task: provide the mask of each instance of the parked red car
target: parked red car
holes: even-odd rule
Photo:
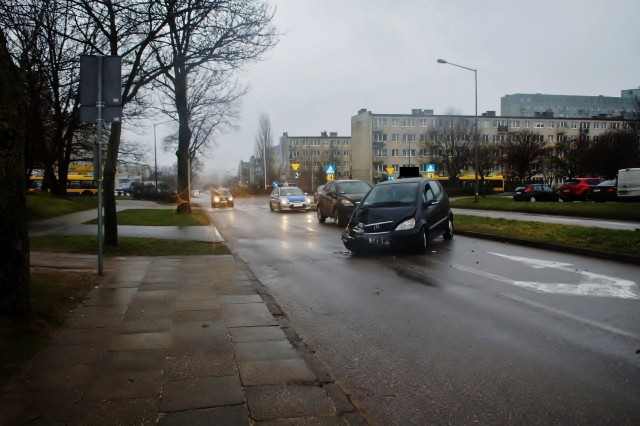
[[[562,201],[586,201],[588,192],[592,188],[593,188],[603,180],[599,178],[574,178],[566,180],[564,184],[559,187],[559,193]]]

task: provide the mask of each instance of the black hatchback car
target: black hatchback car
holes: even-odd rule
[[[446,192],[437,180],[425,178],[408,178],[381,182],[374,186],[358,205],[342,235],[342,242],[349,251],[356,252],[371,248],[410,248],[422,253],[427,251],[427,242],[442,235],[446,240],[454,237],[453,215]]]
[[[320,223],[324,223],[328,217],[333,218],[335,224],[339,226],[345,226],[357,205],[367,192],[371,189],[371,185],[362,180],[356,179],[350,179],[348,180],[339,180],[329,181],[318,194],[317,207],[317,218]]]
[[[512,197],[514,201],[528,201],[532,202],[541,201],[552,201],[556,202],[560,200],[559,192],[547,184],[530,184],[525,186],[516,188]]]

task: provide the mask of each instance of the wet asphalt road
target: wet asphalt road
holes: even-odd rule
[[[640,336],[640,267],[459,236],[450,241],[434,240],[427,255],[383,253],[354,257],[345,250],[340,240],[340,230],[330,221],[319,225],[314,213],[269,213],[267,199],[237,200],[235,208],[213,210],[214,223],[234,252],[245,261],[288,316],[292,326],[372,424],[393,425],[422,424],[640,424]]]

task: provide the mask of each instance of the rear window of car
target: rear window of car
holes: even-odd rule
[[[291,188],[285,188],[281,189],[281,195],[287,196],[298,195],[304,195],[301,189],[297,187],[293,187]]]
[[[338,184],[338,190],[340,193],[351,194],[360,194],[368,192],[370,188],[370,185],[363,181],[359,181],[357,182],[343,182]]]
[[[566,180],[564,184],[567,185],[572,185],[577,184],[581,181],[574,179],[568,179],[570,180]]]

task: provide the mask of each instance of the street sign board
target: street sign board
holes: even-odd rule
[[[435,173],[436,169],[436,168],[435,164],[427,164],[425,167],[426,174],[427,173]]]
[[[395,168],[393,167],[387,167],[386,170],[389,175],[393,173],[395,170]]]
[[[327,165],[325,171],[325,172],[327,175],[331,175],[335,174],[335,167],[332,165]]]

